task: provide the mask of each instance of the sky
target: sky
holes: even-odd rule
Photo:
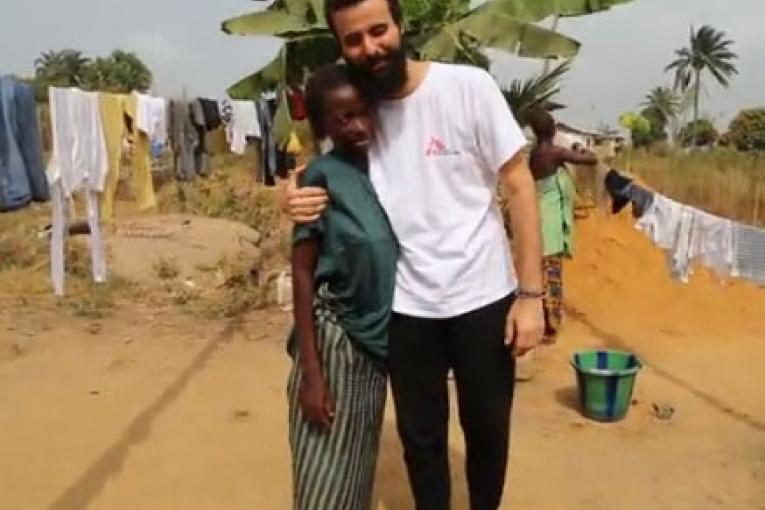
[[[80,49],[88,56],[105,55],[117,48],[136,52],[151,68],[155,76],[154,94],[173,95],[185,88],[189,94],[222,98],[227,87],[266,63],[274,56],[279,46],[278,39],[228,36],[219,30],[221,20],[255,9],[251,0],[190,1],[186,0],[0,0],[0,74],[33,75],[33,62],[43,51],[70,48]],[[674,50],[687,44],[690,26],[712,25],[736,41],[734,50],[740,57],[738,64],[740,74],[726,90],[708,78],[702,98],[702,112],[723,128],[740,108],[765,106],[765,37],[762,33],[765,16],[765,0],[636,0],[632,3],[593,16],[561,20],[559,31],[580,41],[582,46],[565,81],[560,99],[568,108],[559,113],[560,119],[582,127],[594,128],[603,124],[616,125],[619,114],[638,109],[645,95],[655,86],[672,84],[672,77],[662,71],[673,58]],[[542,63],[493,52],[494,62],[492,71],[501,83],[530,76],[541,69]]]

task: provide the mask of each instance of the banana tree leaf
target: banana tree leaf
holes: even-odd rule
[[[288,71],[307,69],[314,69],[322,65],[334,62],[340,57],[340,51],[336,41],[331,35],[323,35],[300,38],[287,41],[273,60],[255,73],[241,80],[229,88],[227,92],[234,99],[254,99],[264,92],[280,89],[286,86]]]
[[[316,24],[322,26],[326,27],[325,10],[325,4],[324,0],[310,0],[310,3],[313,9],[315,15],[317,19]]]
[[[558,0],[560,3],[559,10],[555,13],[565,17],[574,17],[592,14],[602,11],[608,10],[612,7],[631,2],[634,0]]]
[[[472,47],[488,47],[507,51],[523,57],[538,58],[571,57],[577,53],[580,45],[577,41],[558,33],[510,17],[500,13],[477,12],[468,16],[437,31],[435,35],[428,38],[426,42],[417,48],[422,58],[437,60],[450,60]]]
[[[289,113],[289,107],[285,98],[284,99],[284,94],[280,94],[277,108],[274,114],[272,133],[279,147],[284,147],[288,142],[290,134],[293,130],[293,122]]]
[[[227,90],[228,95],[235,100],[255,99],[265,92],[274,90],[278,88],[280,84],[284,82],[283,78],[284,70],[284,46],[274,59],[264,67],[255,73],[242,79]]]
[[[283,11],[271,10],[264,10],[228,19],[221,24],[221,31],[231,35],[252,35],[286,37],[304,36],[315,32],[318,28],[308,23],[304,18]]]
[[[314,0],[276,0],[266,9],[284,11],[288,13],[299,17],[303,16]],[[262,0],[266,2],[270,0]]]
[[[296,121],[292,120],[289,111],[289,106],[284,94],[280,92],[277,102],[277,108],[274,114],[273,120],[272,135],[276,141],[278,147],[282,149],[286,147],[292,133],[296,134],[303,145],[312,144],[313,136],[308,120]]]
[[[477,8],[474,12],[484,12],[501,13],[521,21],[533,22],[540,21],[550,16],[557,15],[568,17],[583,16],[610,9],[611,7],[633,1],[632,0],[504,0],[490,0]]]

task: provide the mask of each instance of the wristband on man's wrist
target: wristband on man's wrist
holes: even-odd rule
[[[524,289],[518,288],[516,295],[518,299],[541,299],[545,297],[546,293],[543,291],[535,291]]]

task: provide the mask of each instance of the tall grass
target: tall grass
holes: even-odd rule
[[[714,214],[746,223],[765,227],[765,155],[720,148],[713,150],[688,154],[671,151],[656,153],[637,151],[633,154],[631,162],[631,171],[638,175],[653,189],[673,199],[699,208]]]

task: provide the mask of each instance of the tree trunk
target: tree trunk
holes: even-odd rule
[[[692,143],[692,147],[694,150],[697,146],[698,136],[699,106],[700,84],[700,78],[701,72],[700,68],[695,70],[694,98],[693,121]]]
[[[667,125],[668,129],[668,145],[673,148],[674,148],[676,144],[678,128],[677,127],[678,122],[674,114],[668,117]]]

